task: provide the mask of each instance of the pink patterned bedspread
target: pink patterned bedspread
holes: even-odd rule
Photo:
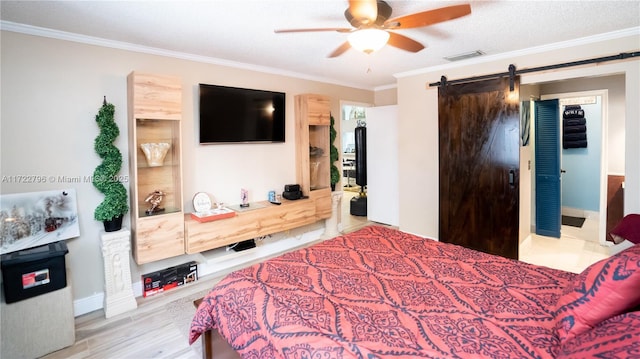
[[[229,274],[207,295],[198,309],[191,326],[190,344],[206,330],[216,329],[243,358],[547,358],[559,355],[559,341],[555,335],[553,309],[563,289],[575,274],[533,265],[423,238],[380,226],[370,226],[359,231],[304,248]]]

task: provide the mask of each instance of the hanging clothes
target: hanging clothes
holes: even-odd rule
[[[578,105],[566,105],[563,114],[563,149],[576,148],[586,148],[587,146],[586,119],[584,117],[584,110]]]

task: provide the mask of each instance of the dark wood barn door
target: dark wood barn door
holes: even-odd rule
[[[439,240],[490,253],[516,259],[518,258],[519,209],[519,105],[518,80],[514,92],[509,92],[509,78],[503,78],[463,84],[442,86],[439,90],[439,179],[440,199]]]

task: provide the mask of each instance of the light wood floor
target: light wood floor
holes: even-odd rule
[[[72,346],[47,355],[44,359],[75,358],[115,358],[119,359],[158,358],[198,359],[200,355],[188,345],[185,334],[173,320],[167,308],[168,304],[183,297],[190,297],[202,291],[209,289],[227,273],[222,273],[218,275],[202,278],[193,284],[147,298],[138,298],[138,309],[105,320],[103,309],[76,318],[76,343]],[[354,231],[370,223],[363,217],[349,216],[349,200],[355,193],[345,192],[342,202],[342,222],[345,233]],[[557,254],[557,245],[545,245],[545,243],[557,243],[557,241],[535,241],[537,256],[530,255],[526,261],[541,265],[547,265],[549,256]],[[572,250],[584,260],[579,263],[583,266],[602,258],[600,256],[593,256],[591,250],[585,252],[585,247],[591,248],[580,243],[578,238],[573,240],[572,245],[565,244],[563,254],[571,256]],[[537,258],[546,258],[546,260],[536,263]]]
[[[106,320],[103,309],[80,316],[75,319],[76,333],[76,341],[74,345],[46,355],[43,359],[64,359],[99,358],[120,359],[159,358],[196,359],[200,358],[199,354],[187,344],[186,335],[174,321],[167,309],[168,304],[182,297],[189,297],[213,287],[230,270],[224,273],[201,278],[193,284],[166,292],[157,294],[148,298],[137,298],[138,309],[110,318]],[[349,199],[358,193],[346,192],[342,202],[343,220],[343,233],[349,233],[370,224],[365,217],[349,216]],[[243,266],[248,266],[254,263],[248,263]]]

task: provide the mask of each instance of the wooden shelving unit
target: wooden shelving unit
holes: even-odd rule
[[[197,253],[221,247],[241,241],[283,231],[313,223],[331,217],[330,158],[329,142],[330,114],[329,98],[321,95],[300,95],[295,97],[296,121],[296,155],[297,181],[303,192],[308,198],[296,200],[283,200],[282,205],[273,205],[267,202],[261,203],[262,208],[241,212],[233,217],[205,223],[200,223],[186,214],[185,221],[186,253]],[[312,170],[311,163],[318,162],[317,168]]]
[[[296,146],[297,180],[300,185],[304,195],[315,201],[317,219],[329,218],[331,214],[330,162],[330,99],[326,96],[314,94],[303,94],[295,96],[296,132]]]
[[[182,181],[181,136],[182,96],[181,78],[133,72],[128,77],[128,91],[130,174],[132,245],[134,257],[138,264],[142,264],[184,254],[184,223]],[[169,147],[163,160],[156,164],[146,157],[140,145],[150,143],[166,143]],[[158,206],[162,211],[151,213],[146,212],[152,205],[145,201],[153,191],[161,191],[164,195]]]
[[[183,211],[181,140],[182,81],[175,77],[132,72],[128,77],[129,125],[132,245],[135,261],[139,264],[146,263],[184,254],[191,254],[222,247],[237,242],[311,224],[331,216],[330,162],[329,134],[330,124],[329,98],[321,95],[296,95],[296,136],[297,178],[304,195],[309,198],[292,201],[284,200],[281,206],[264,203],[264,208],[239,213],[234,217],[203,223],[197,221]],[[170,147],[162,163],[153,163],[141,149],[141,145],[148,143],[167,143]],[[152,205],[145,200],[153,191],[162,191],[164,196],[159,206],[165,210],[155,213],[146,212]]]
[[[234,217],[203,223],[196,221],[189,215],[185,216],[186,246],[186,253],[197,253],[221,247],[245,240],[280,232],[317,222],[314,200],[306,199],[294,200],[290,201],[283,199],[281,205],[274,205],[268,202],[258,202],[264,207],[240,212]]]

